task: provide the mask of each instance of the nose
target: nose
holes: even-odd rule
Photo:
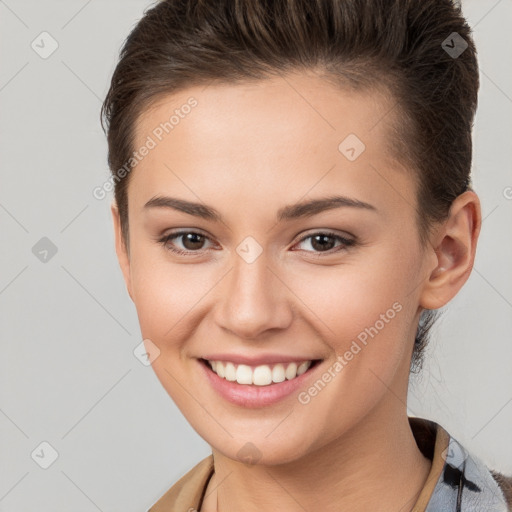
[[[289,326],[293,318],[293,310],[291,304],[293,295],[284,276],[279,275],[279,271],[271,267],[264,251],[255,261],[249,263],[237,254],[234,255],[233,267],[224,279],[220,297],[220,303],[216,309],[216,321],[218,326],[231,332],[240,339],[254,339],[264,336],[267,330],[285,329]]]

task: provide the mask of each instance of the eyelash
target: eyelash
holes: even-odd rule
[[[307,252],[316,254],[320,256],[324,254],[328,255],[339,252],[348,248],[356,245],[356,239],[348,239],[330,231],[319,231],[305,236],[296,243],[299,244],[310,238],[320,235],[327,236],[341,242],[342,245],[327,251],[304,251]],[[169,241],[187,234],[194,234],[202,236],[209,240],[209,237],[199,232],[187,230],[180,231],[168,234],[158,240],[159,243],[167,250],[178,255],[191,256],[193,257],[200,254],[202,250],[194,251],[190,251],[173,248],[167,245]]]

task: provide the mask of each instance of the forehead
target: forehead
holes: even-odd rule
[[[137,144],[141,144],[146,136],[154,131],[160,124],[170,120],[174,112],[179,118],[171,121],[173,136],[182,133],[189,139],[193,137],[206,143],[216,138],[221,139],[220,132],[230,132],[232,142],[244,140],[243,150],[247,150],[250,142],[278,137],[277,142],[304,139],[310,140],[312,144],[326,138],[328,143],[352,132],[362,139],[372,138],[372,143],[385,142],[387,129],[393,120],[393,98],[384,88],[361,91],[337,87],[317,74],[309,73],[295,73],[259,80],[234,83],[215,83],[205,86],[195,86],[158,99],[152,106],[141,114],[137,122],[135,131]],[[193,97],[197,103],[190,113],[186,103]],[[249,130],[252,136],[248,141],[246,135]],[[180,122],[190,116],[192,121]],[[193,140],[194,144],[198,145],[199,140]]]
[[[290,74],[260,81],[192,87],[162,98],[143,113],[136,124],[136,148],[140,148],[151,138],[153,148],[137,167],[131,178],[138,195],[148,195],[160,192],[159,188],[179,188],[189,196],[192,188],[201,187],[205,194],[214,187],[225,191],[225,195],[247,193],[254,195],[259,191],[261,200],[270,194],[287,194],[298,199],[322,180],[323,193],[331,188],[346,188],[355,194],[364,192],[366,199],[379,196],[378,185],[382,178],[393,181],[396,189],[410,186],[408,173],[396,173],[401,164],[391,159],[388,147],[393,119],[393,98],[381,91],[375,90],[360,92],[336,87],[319,76],[308,74]]]

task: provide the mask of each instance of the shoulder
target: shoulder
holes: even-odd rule
[[[432,461],[431,480],[435,483],[432,489],[432,483],[425,491],[428,497],[426,505],[424,500],[418,510],[426,512],[451,511],[463,511],[512,512],[512,476],[508,476],[490,468],[479,457],[470,452],[440,425],[432,421],[421,418],[409,418],[410,424],[419,448],[425,456]]]
[[[491,512],[499,512],[512,511],[512,477],[504,475],[490,468],[476,455],[469,452],[451,436],[448,446],[443,454],[444,466],[434,494],[434,503],[436,496],[446,503],[455,505],[454,510],[485,510]],[[434,506],[432,510],[437,510]]]
[[[202,460],[181,478],[162,496],[146,512],[187,512],[193,510],[199,510],[207,484],[214,470],[213,461],[213,456],[211,455]]]

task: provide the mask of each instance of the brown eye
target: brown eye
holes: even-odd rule
[[[200,253],[204,248],[205,241],[210,239],[204,235],[200,233],[192,231],[181,231],[166,235],[161,239],[159,241],[166,249],[177,254],[194,255],[193,253]],[[176,245],[175,240],[177,241],[181,240],[181,244]]]
[[[328,235],[319,234],[321,235],[315,235],[311,237],[311,246],[316,250],[320,250],[320,251],[332,249],[335,245],[335,238]]]
[[[204,242],[205,237],[197,233],[188,233],[185,235],[180,235],[182,238],[182,243],[186,250],[194,250],[201,249]]]
[[[309,245],[314,251],[306,250],[306,252],[316,253],[337,252],[356,244],[355,240],[346,238],[331,232],[318,232],[307,236],[301,239],[300,244],[310,239]],[[341,245],[335,246],[336,242],[340,242]]]

